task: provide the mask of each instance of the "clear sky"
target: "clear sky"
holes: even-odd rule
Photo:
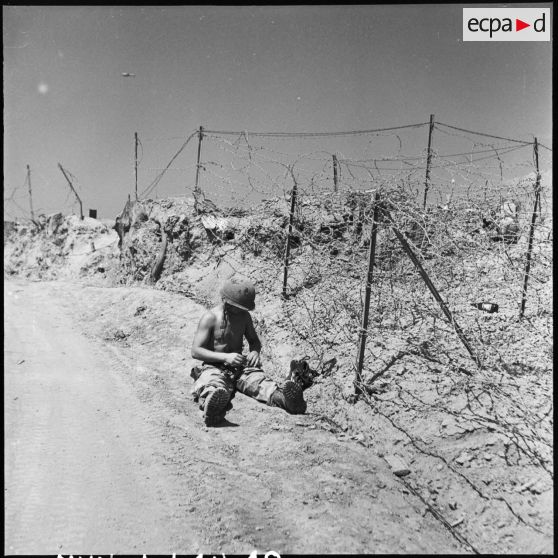
[[[541,142],[551,147],[551,42],[462,42],[462,4],[440,5],[300,6],[176,6],[172,7],[50,6],[3,6],[4,84],[4,192],[19,188],[17,198],[24,209],[28,206],[22,188],[28,163],[31,167],[35,209],[53,212],[67,203],[68,188],[57,166],[58,161],[77,178],[85,209],[97,208],[101,217],[114,217],[133,188],[134,131],[139,134],[146,155],[154,166],[164,166],[181,143],[148,140],[152,138],[186,137],[201,125],[209,129],[290,132],[322,132],[366,129],[426,122],[432,112],[438,121],[478,131],[527,140],[537,136]],[[193,185],[196,142],[192,143],[176,164],[184,170],[181,180]],[[146,171],[140,178],[140,189],[154,177]],[[122,77],[122,72],[136,73],[136,77]],[[550,8],[550,2],[535,5]]]

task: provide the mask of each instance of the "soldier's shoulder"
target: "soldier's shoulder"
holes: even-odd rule
[[[219,311],[218,307],[210,309],[206,309],[201,318],[200,323],[204,325],[214,325],[217,320],[219,315]]]

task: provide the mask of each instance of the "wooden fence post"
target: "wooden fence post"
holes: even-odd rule
[[[289,221],[288,232],[286,243],[284,263],[284,269],[282,293],[283,298],[287,298],[287,284],[289,260],[293,226],[297,195],[297,182],[291,167],[290,170],[294,184],[291,193],[291,201]]]
[[[528,281],[530,270],[532,249],[535,225],[538,210],[540,203],[540,178],[538,151],[538,143],[537,138],[534,138],[534,155],[536,170],[535,199],[529,233],[525,267],[523,288],[519,319],[523,318],[525,309]]]
[[[431,146],[432,140],[432,136],[434,125],[434,114],[430,114],[430,119],[429,131],[428,140],[428,146],[426,167],[425,186],[424,195],[423,208],[426,208],[426,203],[429,186],[430,170],[432,154],[432,150]]]
[[[375,192],[373,216],[370,238],[368,265],[368,270],[366,283],[365,298],[359,340],[359,349],[356,367],[356,371],[354,383],[355,389],[355,394],[359,394],[361,391],[360,387],[365,351],[369,315],[369,311],[371,292],[371,288],[375,258],[377,234],[377,228],[379,193]]]

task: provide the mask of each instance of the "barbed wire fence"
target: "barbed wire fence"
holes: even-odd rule
[[[294,343],[322,374],[321,387],[325,401],[345,397],[349,402],[362,401],[408,437],[417,450],[439,458],[485,498],[503,499],[500,489],[484,486],[472,475],[465,475],[438,441],[444,435],[433,431],[434,418],[450,422],[464,434],[479,431],[497,432],[506,441],[504,457],[507,464],[533,466],[553,480],[552,363],[553,331],[552,298],[552,255],[553,225],[550,175],[552,150],[536,141],[492,135],[431,120],[405,126],[332,133],[279,133],[198,129],[183,137],[149,138],[135,135],[135,166],[137,199],[193,198],[197,216],[214,242],[204,261],[225,262],[229,269],[255,281],[261,308],[268,305],[275,310],[255,324],[261,335]],[[27,214],[27,181],[4,193],[5,216]],[[59,192],[66,202],[56,203],[76,212],[76,202],[60,174]],[[140,275],[148,274],[154,254],[148,253]],[[34,172],[33,188],[45,187],[40,172]],[[511,509],[521,522],[535,528],[519,510]],[[331,374],[332,356],[338,358],[338,372]],[[79,193],[80,181],[69,175]],[[34,208],[37,215],[49,208]],[[167,223],[161,223],[160,238]]]
[[[28,166],[24,180],[12,188],[5,189],[3,195],[4,221],[26,223],[30,224],[43,216],[55,213],[72,214],[79,214],[79,204],[61,173],[57,179],[47,179],[44,174],[44,169]],[[81,196],[83,189],[79,180],[73,174],[69,173],[72,182],[77,191]],[[43,200],[45,191],[49,191],[48,204],[36,204],[37,194],[43,194]],[[29,184],[31,172],[32,176],[33,197],[32,198]]]
[[[202,212],[217,215],[224,229],[227,222],[236,231],[233,244],[225,242],[217,246],[213,255],[254,280],[263,294],[283,294],[284,323],[320,366],[333,353],[355,356],[350,366],[356,392],[366,398],[375,393],[380,378],[390,369],[411,364],[428,370],[433,381],[418,395],[404,377],[394,380],[403,406],[375,400],[393,422],[409,411],[446,412],[484,427],[496,428],[509,437],[519,456],[532,461],[551,474],[551,398],[538,413],[531,412],[534,394],[521,379],[534,373],[550,392],[552,339],[551,287],[552,203],[548,181],[552,150],[535,142],[487,134],[432,121],[399,127],[332,133],[286,133],[213,130],[201,128],[185,138],[168,138],[181,144],[167,165],[149,169],[156,174],[143,191],[144,196],[156,190],[186,147],[198,140],[195,182],[191,167],[175,167],[181,182],[179,191],[196,197]],[[370,294],[369,322],[363,326],[375,195],[383,205],[378,218]],[[364,333],[368,341],[363,350],[361,370],[358,362],[359,340]],[[440,371],[452,371],[441,381]],[[430,150],[425,141],[430,130]]]
[[[506,440],[504,458],[508,465],[533,465],[553,480],[552,356],[553,342],[552,287],[553,214],[550,175],[553,151],[536,141],[492,135],[432,120],[396,127],[332,133],[279,133],[198,129],[183,137],[148,138],[136,135],[134,168],[138,201],[191,197],[199,219],[215,241],[205,261],[226,262],[230,269],[255,281],[261,306],[270,305],[278,311],[256,324],[260,333],[277,339],[277,331],[284,330],[322,374],[322,389],[335,400],[341,393],[350,403],[359,399],[406,435],[416,449],[441,460],[484,498],[504,498],[498,488],[482,486],[472,475],[465,476],[449,455],[441,451],[431,425],[435,417],[452,422],[464,435],[477,431],[497,432]],[[4,193],[5,216],[28,215],[27,180]],[[77,211],[76,201],[60,176],[59,191],[68,197],[52,209]],[[34,173],[34,188],[46,185],[39,171]],[[518,511],[510,508],[522,523],[537,528]],[[338,374],[331,374],[332,355],[338,357]],[[50,208],[35,208],[37,215]],[[70,175],[78,190],[80,182]]]

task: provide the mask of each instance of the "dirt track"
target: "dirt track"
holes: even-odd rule
[[[188,396],[190,384],[186,366],[174,372],[174,388],[169,390],[147,359],[148,349],[121,348],[83,335],[79,308],[87,304],[87,288],[69,283],[31,283],[13,281],[5,282],[5,458],[6,554],[20,554],[248,552],[274,550],[280,553],[448,553],[467,552],[440,523],[424,510],[422,502],[406,491],[381,458],[351,439],[344,440],[316,427],[316,417],[311,414],[295,417],[238,395],[224,427],[208,429],[201,422],[198,409]],[[182,298],[184,327],[179,335],[190,341],[202,308]],[[159,362],[160,368],[175,366],[169,354],[169,363]]]

